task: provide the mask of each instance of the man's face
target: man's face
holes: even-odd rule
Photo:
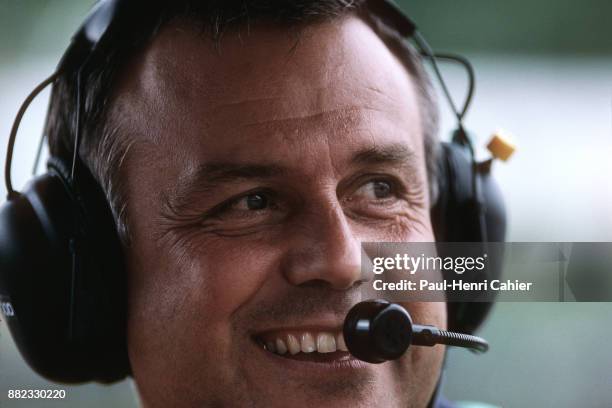
[[[362,363],[341,350],[340,330],[349,307],[362,300],[361,290],[369,277],[360,275],[361,241],[432,241],[422,131],[415,87],[405,69],[366,24],[354,16],[328,23],[311,25],[298,31],[262,26],[224,35],[219,46],[201,35],[198,26],[179,21],[166,27],[143,53],[132,61],[117,90],[113,112],[121,130],[133,141],[124,163],[132,244],[127,251],[129,275],[128,345],[133,375],[144,404],[151,407],[238,406],[385,406],[425,406],[439,376],[443,348],[415,347],[400,360],[377,365]],[[416,322],[445,326],[445,304],[411,303],[406,305]]]

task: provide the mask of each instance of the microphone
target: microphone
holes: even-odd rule
[[[350,353],[355,357],[363,361],[376,364],[400,358],[411,345],[430,346],[441,344],[468,348],[476,353],[483,353],[487,351],[489,346],[487,341],[477,336],[441,330],[434,326],[413,324],[411,317],[407,310],[398,304],[390,303],[384,300],[370,300],[356,304],[348,313],[344,323],[343,334],[346,345]]]

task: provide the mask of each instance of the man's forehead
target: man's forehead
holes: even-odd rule
[[[250,33],[229,33],[222,38],[218,48],[196,28],[176,23],[165,28],[139,60],[124,87],[122,110],[130,119],[136,152],[141,144],[145,153],[132,164],[156,162],[166,175],[168,192],[180,185],[201,184],[202,176],[213,167],[229,170],[237,168],[241,173],[260,174],[252,167],[272,165],[285,170],[286,180],[316,180],[326,183],[350,173],[356,156],[361,152],[388,150],[401,146],[412,154],[403,155],[405,163],[404,170],[424,178],[423,138],[416,92],[407,71],[366,23],[355,16],[306,27],[294,35],[280,28],[252,29]],[[155,188],[162,189],[158,179]]]
[[[361,18],[351,14],[335,19],[289,27],[262,22],[252,26],[232,29],[217,40],[211,39],[203,32],[198,24],[184,19],[173,21],[164,27],[145,52],[140,72],[143,77],[156,80],[156,84],[177,84],[185,87],[186,92],[203,88],[226,94],[227,87],[238,78],[257,79],[248,90],[252,92],[262,91],[269,95],[281,92],[287,83],[308,87],[335,84],[338,79],[351,80],[345,74],[359,75],[361,80],[382,87],[398,84],[391,81],[409,79],[405,71],[383,42]]]
[[[307,25],[298,31],[277,27],[258,26],[247,32],[232,32],[224,36],[218,44],[207,38],[192,24],[182,21],[174,22],[164,28],[147,49],[129,68],[118,92],[121,107],[139,111],[133,116],[147,119],[142,121],[147,127],[147,134],[151,135],[150,128],[156,121],[197,121],[200,128],[217,125],[244,126],[267,122],[309,118],[326,112],[338,112],[357,109],[384,111],[389,115],[393,114],[393,121],[418,121],[414,87],[405,69],[364,22],[356,17],[346,17],[325,23]]]

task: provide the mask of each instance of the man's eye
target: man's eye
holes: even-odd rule
[[[381,199],[390,197],[393,194],[393,190],[391,184],[384,181],[375,181],[373,182],[372,183],[373,187],[373,191],[376,198]]]
[[[364,196],[369,199],[380,200],[386,199],[395,195],[394,188],[392,183],[382,180],[375,180],[367,183],[362,186],[357,190],[356,194]]]
[[[232,206],[235,210],[250,211],[254,211],[263,210],[270,207],[270,202],[269,197],[263,194],[259,193],[252,193],[254,194],[249,194],[237,200]]]

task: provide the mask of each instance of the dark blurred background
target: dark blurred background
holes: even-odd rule
[[[513,133],[519,150],[508,163],[496,163],[494,170],[505,194],[510,215],[509,239],[515,241],[612,241],[612,57],[612,3],[608,0],[536,0],[492,1],[417,0],[401,2],[436,50],[462,53],[473,61],[477,72],[476,98],[466,121],[478,144],[481,157],[488,155],[483,147],[492,132],[501,127]],[[612,337],[612,304],[596,303],[499,303],[481,333],[491,341],[491,352],[479,357],[462,350],[450,350],[443,389],[448,397],[474,407],[470,400],[503,407],[547,406],[564,407],[612,407],[612,357],[608,339]],[[52,71],[71,36],[86,14],[93,1],[59,0],[0,0],[0,157],[4,157],[10,124],[23,98],[40,81]],[[6,329],[0,323],[0,407],[77,407],[136,406],[136,396],[130,381],[109,387],[94,385],[71,387],[49,384],[31,372],[18,355]],[[38,99],[24,119],[16,149],[14,183],[20,187],[29,178],[46,108],[48,92]],[[64,401],[8,401],[7,389],[36,389],[65,388],[68,396]],[[452,65],[443,69],[458,99],[465,90],[465,74]],[[454,124],[446,106],[442,103],[442,138],[447,138]]]

